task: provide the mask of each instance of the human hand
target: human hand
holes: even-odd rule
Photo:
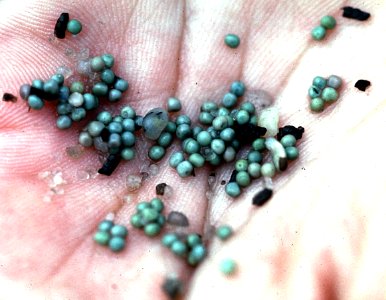
[[[382,33],[385,12],[383,0],[365,4],[373,17],[367,22],[361,23],[340,17],[342,4],[336,1],[296,2],[248,1],[193,1],[144,1],[132,2],[78,1],[71,3],[36,1],[14,2],[3,0],[0,4],[0,90],[16,94],[20,85],[35,78],[47,78],[61,65],[73,66],[67,50],[89,48],[92,55],[111,53],[116,57],[116,71],[132,85],[119,106],[129,102],[141,115],[173,95],[181,99],[185,113],[195,118],[200,104],[207,99],[219,100],[233,80],[242,80],[249,90],[266,90],[272,95],[281,112],[281,123],[304,127],[306,132],[300,144],[301,157],[283,174],[275,179],[274,198],[262,208],[252,207],[250,198],[258,188],[250,187],[236,201],[227,197],[218,182],[229,179],[231,166],[220,168],[216,173],[216,186],[209,202],[206,198],[208,170],[199,170],[194,178],[182,179],[168,166],[166,157],[159,165],[160,173],[146,181],[137,194],[132,194],[129,202],[123,200],[127,194],[125,179],[128,174],[138,173],[143,161],[124,162],[111,177],[98,176],[87,180],[81,174],[100,167],[97,153],[88,150],[77,159],[67,154],[66,149],[77,144],[77,136],[84,123],[62,132],[55,127],[55,113],[52,107],[28,112],[25,103],[0,103],[0,189],[2,197],[0,216],[2,241],[0,250],[1,298],[114,298],[164,299],[160,286],[166,274],[177,273],[186,281],[192,279],[187,291],[189,299],[277,298],[384,299],[385,264],[381,258],[386,244],[378,241],[385,223],[384,178],[381,173],[386,160],[378,152],[382,145],[380,128],[384,127],[383,115],[385,108],[381,92],[384,45],[375,42]],[[116,223],[127,224],[137,202],[153,198],[155,184],[165,182],[174,188],[173,198],[167,200],[167,210],[183,211],[190,219],[190,231],[203,233],[207,225],[231,224],[237,231],[231,241],[224,244],[214,241],[209,248],[209,256],[196,272],[161,246],[158,238],[149,239],[134,229],[129,229],[128,245],[124,253],[114,254],[93,243],[92,236],[98,223],[110,212],[116,212]],[[308,109],[307,90],[314,75],[340,75],[345,81],[340,99],[321,114],[311,114]],[[57,17],[65,10],[82,22],[85,28],[78,36],[59,41],[50,40]],[[311,42],[310,31],[326,13],[337,17],[338,25],[322,42]],[[51,190],[46,181],[39,179],[38,173],[60,169],[66,183],[59,186],[65,194],[46,194]],[[238,262],[238,270],[234,277],[226,278],[219,273],[218,264],[223,257],[232,257]],[[223,45],[223,36],[231,32],[241,36],[240,47],[232,50]],[[352,87],[360,77],[371,80],[373,87],[365,94]],[[146,157],[147,147],[138,145],[137,154]],[[351,6],[361,6],[362,2],[352,0]]]

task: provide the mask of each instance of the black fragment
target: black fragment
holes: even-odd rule
[[[235,182],[236,182],[236,178],[237,172],[236,170],[233,170],[230,178],[228,182],[228,183]]]
[[[280,171],[284,171],[286,170],[288,166],[288,162],[287,158],[281,158],[283,157],[279,158],[279,169]]]
[[[354,19],[360,21],[365,21],[371,16],[370,13],[365,12],[359,9],[347,6],[342,8],[343,10],[343,14],[342,16],[350,19]]]
[[[361,80],[363,79],[359,80],[355,83],[355,87],[361,91],[365,91],[371,84],[371,82],[367,80]]]
[[[109,140],[110,133],[108,129],[107,128],[103,128],[103,130],[102,130],[100,135],[102,139],[103,142],[108,142]]]
[[[167,217],[167,223],[169,223],[171,225],[185,227],[189,226],[189,221],[185,214],[182,213],[177,211],[173,211],[169,213]]]
[[[159,195],[164,195],[165,187],[168,185],[165,183],[159,183],[161,184],[157,184],[156,187],[156,194]]]
[[[44,92],[44,90],[36,88],[36,87],[31,86],[30,93],[30,95],[35,95],[42,99],[50,101],[51,100],[57,100],[59,96],[59,94],[53,94]]]
[[[143,122],[143,117],[141,116],[136,116],[134,120],[135,124],[135,131],[140,130],[142,128]]]
[[[164,282],[162,285],[162,289],[169,299],[176,299],[177,296],[181,294],[182,290],[182,282],[177,278],[165,278]]]
[[[55,26],[54,33],[55,36],[60,39],[64,39],[65,38],[65,34],[68,22],[69,22],[69,14],[67,13],[62,13],[58,19]]]
[[[250,123],[243,124],[241,125],[236,122],[234,128],[235,132],[235,139],[239,141],[241,145],[251,144],[253,141],[262,136],[266,133],[267,129]]]
[[[225,179],[224,181],[223,179],[220,184],[223,185],[227,184],[226,183]]]
[[[290,134],[294,136],[297,140],[301,139],[304,132],[305,131],[303,127],[300,126],[298,127],[297,128],[291,125],[289,125],[279,128],[279,131],[277,135],[277,140],[279,140],[280,141],[283,136]]]
[[[6,102],[11,102],[15,103],[17,101],[17,97],[12,94],[8,93],[4,93],[2,100]]]
[[[265,204],[272,196],[273,195],[273,191],[272,190],[268,188],[264,188],[263,190],[254,195],[254,196],[252,199],[252,204],[254,205],[261,206]]]
[[[98,173],[104,175],[109,176],[112,174],[119,164],[121,160],[121,155],[119,154],[110,154],[105,161],[102,167],[98,171]]]

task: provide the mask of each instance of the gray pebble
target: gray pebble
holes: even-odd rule
[[[19,90],[20,95],[23,100],[27,100],[30,94],[31,86],[28,84],[23,84],[20,88],[20,92]]]
[[[177,211],[172,211],[168,214],[167,219],[167,223],[169,223],[171,225],[185,227],[189,226],[189,221],[185,214],[182,213]]]
[[[331,75],[328,79],[327,82],[327,86],[330,87],[334,88],[335,89],[339,89],[341,87],[342,83],[342,79],[339,77],[335,75]]]
[[[145,136],[149,139],[152,140],[157,140],[167,125],[168,123],[168,114],[164,109],[160,108],[154,108],[146,114],[146,115],[143,119],[143,124],[142,124],[144,131]]]

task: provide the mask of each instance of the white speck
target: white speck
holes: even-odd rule
[[[75,56],[75,52],[74,50],[70,48],[66,48],[64,53],[65,53],[66,56],[73,57]]]
[[[163,198],[166,199],[171,199],[173,195],[173,189],[170,185],[166,185],[164,189],[164,193]]]
[[[83,170],[77,170],[76,173],[76,179],[81,181],[83,180],[87,180],[90,178],[90,174],[87,171]]]
[[[63,175],[62,172],[58,172],[60,173],[56,173],[53,177],[53,180],[52,181],[54,186],[60,185],[65,183],[65,182],[62,176]]]
[[[209,191],[206,191],[205,195],[208,200],[211,200],[213,197],[213,192],[208,190]]]
[[[208,179],[208,184],[211,189],[215,183],[216,179],[215,176],[209,176]]]
[[[78,54],[77,58],[80,60],[85,60],[89,58],[90,57],[89,53],[89,49],[87,48],[82,48]]]
[[[116,215],[112,212],[111,212],[107,214],[105,218],[105,220],[112,221],[114,220],[115,216]]]
[[[159,172],[159,166],[155,164],[151,164],[149,167],[149,174],[152,176],[156,176]]]
[[[89,76],[92,74],[90,61],[88,60],[80,60],[77,65],[77,72],[82,75]]]
[[[60,74],[62,74],[63,75],[65,79],[68,79],[71,75],[72,77],[73,73],[71,69],[69,67],[65,66],[61,66],[57,69],[57,73]]]
[[[123,196],[123,199],[124,203],[130,204],[132,202],[133,198],[131,195],[127,195]]]
[[[52,202],[52,198],[54,194],[54,192],[52,191],[50,191],[46,193],[43,197],[43,201],[47,203],[48,203]]]
[[[134,191],[140,188],[142,181],[141,177],[134,175],[128,175],[126,182],[127,187],[129,192]]]
[[[51,173],[50,171],[43,171],[38,174],[38,178],[42,180],[48,178],[49,175],[50,177]]]

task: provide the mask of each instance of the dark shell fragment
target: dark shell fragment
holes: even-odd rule
[[[343,14],[342,16],[350,19],[354,19],[360,21],[365,21],[371,16],[370,13],[365,12],[359,9],[347,6],[342,8],[343,10]]]
[[[272,197],[273,193],[272,189],[266,188],[265,188],[256,194],[255,195],[252,200],[252,204],[257,206],[261,206],[263,205]]]
[[[12,94],[8,93],[4,93],[2,100],[6,102],[13,102],[13,103],[17,101],[17,97]]]
[[[120,154],[110,154],[105,161],[102,167],[98,171],[98,173],[104,175],[109,176],[112,174],[119,164],[121,160],[122,159]]]
[[[359,80],[355,83],[355,87],[361,91],[365,91],[371,84],[370,81],[366,80],[361,80],[363,79]]]
[[[58,38],[60,39],[64,39],[65,38],[65,34],[69,20],[69,14],[67,13],[62,13],[58,19],[57,20],[54,31],[54,35]]]

